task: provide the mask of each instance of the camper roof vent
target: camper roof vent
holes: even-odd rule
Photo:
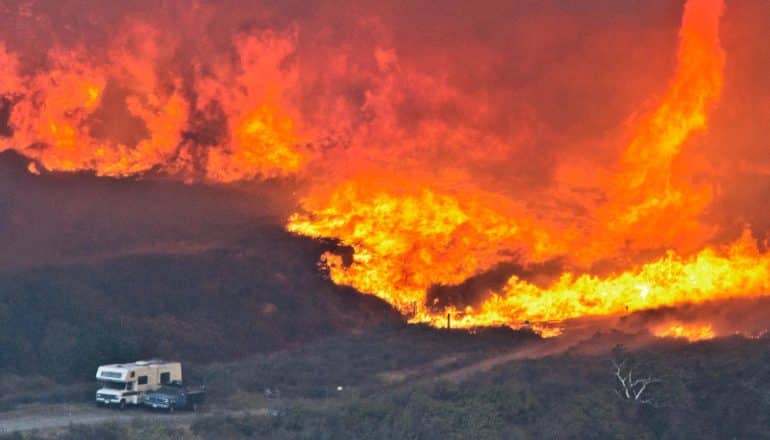
[[[149,362],[147,361],[136,361],[135,364],[140,366],[149,365]]]

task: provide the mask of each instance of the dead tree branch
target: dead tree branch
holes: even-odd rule
[[[613,372],[615,377],[619,383],[619,392],[616,388],[616,393],[625,399],[640,404],[647,404],[657,406],[657,402],[651,397],[645,394],[651,384],[659,383],[663,381],[649,376],[635,379],[633,375],[633,368],[629,368],[627,374],[624,371],[626,360],[619,362],[612,360],[613,368]]]

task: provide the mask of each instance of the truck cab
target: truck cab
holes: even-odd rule
[[[186,386],[180,383],[173,383],[168,385],[165,385],[156,390],[145,393],[142,399],[145,406],[151,409],[161,409],[172,412],[178,409],[184,409],[196,412],[200,404],[204,401],[206,392],[205,387],[201,386],[192,387]]]
[[[96,393],[96,404],[102,406],[115,406],[122,409],[129,405],[139,405],[142,401],[142,397],[146,392],[158,389],[162,386],[176,382],[181,382],[182,378],[181,364],[177,362],[167,362],[159,360],[151,360],[122,364],[116,364],[102,365],[97,369],[96,378],[99,382],[100,387]]]

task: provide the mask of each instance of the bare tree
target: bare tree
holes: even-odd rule
[[[628,374],[622,373],[626,363],[625,360],[619,363],[613,359],[612,364],[615,370],[615,378],[617,378],[620,386],[620,390],[615,389],[615,392],[626,400],[630,400],[642,405],[650,405],[657,406],[657,402],[652,398],[645,394],[649,385],[662,381],[651,376],[639,378],[634,378],[634,368],[628,368]]]

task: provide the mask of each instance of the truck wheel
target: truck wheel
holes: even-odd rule
[[[126,409],[126,402],[125,400],[121,400],[118,407],[121,411]]]

